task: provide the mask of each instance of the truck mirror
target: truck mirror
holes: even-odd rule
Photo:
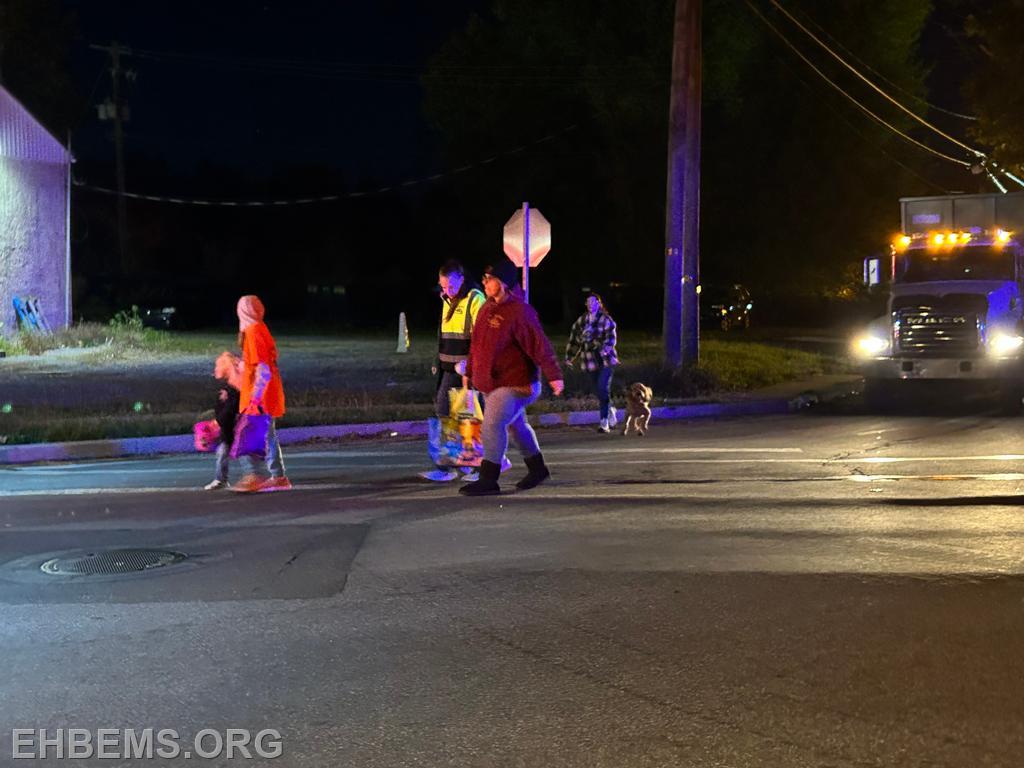
[[[881,280],[881,260],[877,257],[864,258],[863,277],[863,281],[866,286],[872,286],[880,284]]]

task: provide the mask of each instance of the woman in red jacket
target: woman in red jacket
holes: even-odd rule
[[[484,451],[479,480],[461,487],[460,493],[473,496],[501,493],[498,481],[502,458],[505,454],[510,432],[524,459],[529,473],[515,485],[520,491],[532,488],[550,477],[533,430],[526,418],[525,409],[539,397],[541,391],[540,372],[545,377],[556,397],[562,393],[564,386],[563,376],[550,341],[546,338],[535,310],[512,291],[517,282],[517,269],[509,260],[504,259],[484,271],[483,284],[487,301],[480,310],[473,331],[470,351],[464,374],[467,380],[486,397],[482,435]]]

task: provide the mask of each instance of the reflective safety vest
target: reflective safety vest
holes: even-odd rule
[[[448,320],[450,305],[447,301],[442,301],[438,357],[441,371],[454,371],[456,363],[467,358],[469,353],[472,329],[479,311],[487,299],[479,289],[472,289],[458,303]]]

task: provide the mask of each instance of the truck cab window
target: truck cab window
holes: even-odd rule
[[[977,246],[950,250],[913,250],[902,254],[897,272],[897,282],[906,283],[963,280],[1013,280],[1015,276],[1013,249]]]

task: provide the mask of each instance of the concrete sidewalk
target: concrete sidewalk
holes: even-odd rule
[[[861,380],[859,376],[843,374],[817,376],[810,379],[787,382],[747,393],[735,395],[717,402],[666,405],[652,408],[653,420],[671,420],[695,418],[766,415],[793,412],[818,402],[846,395],[855,389]],[[194,453],[193,435],[181,435],[56,443],[46,443],[0,446],[0,465],[116,458],[165,454]],[[283,428],[277,431],[282,445],[293,445],[322,440],[377,436],[418,436],[427,434],[427,422],[423,420],[378,423],[330,425]],[[540,414],[530,417],[531,423],[538,427],[595,425],[599,420],[598,410]]]

